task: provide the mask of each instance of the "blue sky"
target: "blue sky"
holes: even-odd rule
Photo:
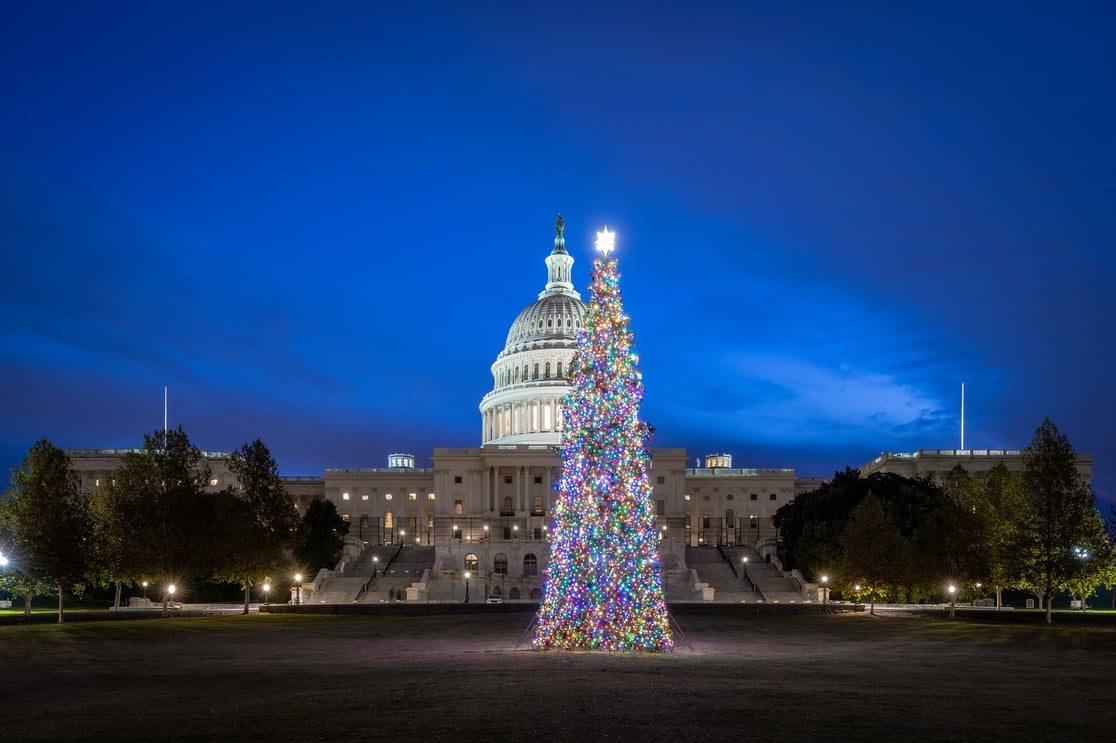
[[[163,422],[163,385],[170,387],[170,418],[206,450],[229,450],[259,435],[270,446],[284,474],[318,474],[326,466],[383,466],[390,451],[413,451],[423,465],[433,447],[480,444],[479,399],[493,386],[489,369],[515,316],[542,288],[556,213],[564,213],[576,282],[585,294],[594,234],[605,224],[617,232],[624,291],[647,389],[643,415],[658,429],[653,445],[733,453],[738,466],[791,467],[811,476],[865,463],[882,451],[959,447],[960,383],[966,383],[966,444],[971,448],[1024,448],[1045,416],[1095,459],[1097,493],[1116,501],[1116,445],[1113,440],[1116,209],[1115,12],[1110,4],[966,4],[524,3],[106,3],[25,3],[7,8],[0,34],[0,261],[6,281],[0,300],[0,460],[13,466],[41,435],[65,447],[133,446]]]

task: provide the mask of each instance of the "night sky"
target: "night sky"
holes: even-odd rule
[[[205,450],[228,450],[261,436],[287,475],[319,475],[325,467],[385,466],[388,452],[411,451],[425,467],[433,447],[480,445],[479,399],[493,386],[489,369],[515,316],[543,289],[556,214],[563,212],[576,285],[586,299],[594,236],[606,223],[613,231],[646,388],[644,416],[658,431],[651,445],[733,453],[737,467],[794,467],[801,475],[828,475],[886,452],[960,446],[960,384],[966,383],[966,446],[974,449],[1026,447],[1045,416],[1097,462],[1093,482],[1101,498],[1116,500],[1113,381],[1116,371],[1116,57],[1114,4],[914,3],[632,3],[246,3],[8,2],[0,28],[0,355],[0,463],[13,467],[40,436],[64,447],[130,447],[163,424],[163,388],[169,387],[169,419]]]

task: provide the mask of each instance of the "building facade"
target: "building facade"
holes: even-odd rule
[[[557,495],[553,487],[562,467],[559,451],[563,428],[562,399],[569,389],[569,370],[587,308],[573,284],[573,259],[566,250],[560,215],[552,249],[545,259],[547,281],[538,296],[517,315],[491,367],[493,386],[480,400],[481,434],[479,447],[432,449],[429,467],[417,467],[412,454],[391,454],[387,467],[327,468],[321,476],[284,477],[284,484],[300,514],[314,499],[330,500],[350,526],[343,565],[325,578],[338,586],[351,575],[355,580],[336,591],[335,600],[377,600],[405,598],[414,601],[462,600],[471,579],[480,591],[510,599],[533,600],[540,595],[548,551],[548,531]],[[650,477],[669,597],[689,596],[698,577],[687,564],[687,548],[716,547],[777,564],[774,514],[798,494],[817,488],[825,479],[798,477],[793,469],[734,468],[731,454],[709,454],[692,469],[685,449],[651,449]],[[978,474],[1005,460],[1013,469],[1021,465],[1022,452],[921,450],[913,453],[884,453],[864,466],[862,472],[888,471],[908,476],[940,476],[959,463]],[[111,476],[125,450],[68,450],[88,492]],[[390,593],[370,591],[375,584],[358,579],[369,575],[380,581],[381,569],[407,558],[412,562]],[[205,452],[213,491],[233,483],[225,452]],[[306,591],[325,595],[327,587],[316,580]],[[1083,474],[1091,472],[1091,460],[1084,454]]]

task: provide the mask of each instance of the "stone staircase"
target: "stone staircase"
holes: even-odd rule
[[[668,579],[668,600],[683,601],[701,600],[719,603],[799,603],[810,600],[798,581],[787,577],[774,565],[766,561],[754,549],[742,547],[687,547],[685,555],[691,578],[691,589],[688,596],[681,586],[672,586]]]
[[[382,556],[378,563],[379,567],[377,576],[369,580],[367,589],[358,599],[359,603],[380,603],[407,600],[407,588],[423,582],[427,571],[433,567],[436,550],[432,547],[406,546],[396,549],[389,560],[384,560]],[[363,564],[364,553],[359,558]],[[384,548],[368,548],[368,550]]]
[[[732,561],[739,572],[742,568],[748,583],[754,587],[754,593],[768,603],[795,603],[812,602],[811,597],[804,592],[802,584],[781,571],[777,566],[765,560],[756,550],[743,547],[727,548],[723,548],[725,558]],[[743,561],[747,557],[747,564]]]

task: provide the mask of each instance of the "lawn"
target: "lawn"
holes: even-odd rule
[[[1067,741],[1106,739],[1112,732],[1112,662],[1116,655],[1116,625],[998,625],[908,617],[855,615],[791,616],[681,615],[675,652],[637,655],[531,651],[525,639],[531,613],[493,613],[416,616],[318,616],[262,615],[0,627],[0,695],[6,712],[1,737],[19,740],[163,739],[168,740],[406,740],[417,741],[545,739],[562,741],[631,740],[993,740],[1052,736]]]

